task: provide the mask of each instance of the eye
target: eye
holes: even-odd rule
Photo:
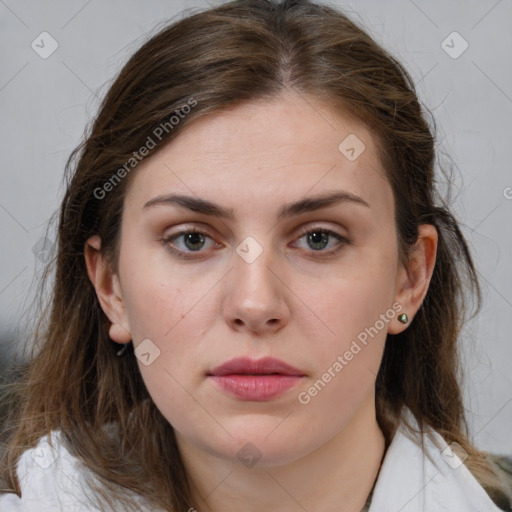
[[[175,233],[164,238],[162,242],[171,252],[179,257],[186,258],[194,258],[194,252],[199,256],[205,249],[220,248],[222,244],[215,242],[209,234],[198,229],[189,229]],[[303,234],[296,240],[300,241],[304,239],[308,247],[302,249],[309,250],[309,252],[315,252],[322,256],[332,255],[339,251],[344,245],[350,243],[348,239],[332,230],[320,227],[313,227],[302,231]],[[333,244],[334,239],[337,243]]]
[[[307,231],[303,231],[304,235],[299,238],[299,241],[305,238],[306,244],[309,246],[305,249],[312,249],[313,252],[319,252],[323,255],[328,255],[336,253],[339,250],[345,245],[349,243],[347,238],[329,229],[318,227],[308,228]],[[334,238],[337,242],[333,248],[331,243]],[[330,245],[332,246],[327,250],[323,250]]]
[[[188,254],[201,252],[201,249],[208,245],[207,240],[211,240],[210,247],[219,247],[222,245],[213,241],[213,239],[205,232],[195,229],[190,229],[192,230],[181,231],[167,237],[162,240],[163,244],[168,247],[170,251],[181,257],[187,257]],[[177,244],[176,241],[179,241],[183,243]]]

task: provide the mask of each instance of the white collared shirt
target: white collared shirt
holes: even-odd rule
[[[414,441],[414,437],[402,423],[398,428],[384,457],[374,489],[369,512],[501,512],[463,462],[464,456],[458,445],[450,446],[437,431],[430,430],[431,437],[423,432],[424,452],[418,443]],[[410,424],[417,430],[418,425],[410,410],[405,407],[405,414]],[[431,461],[426,454],[430,455]]]
[[[402,423],[397,430],[384,457],[374,489],[369,512],[501,512],[463,463],[461,459],[439,434],[431,432],[439,447],[424,433],[425,453],[412,438]],[[59,431],[52,431],[53,448],[49,445],[47,435],[40,439],[36,447],[25,451],[18,462],[17,471],[22,493],[21,499],[13,493],[0,495],[0,512],[90,512],[99,510],[89,499],[93,493],[87,486],[83,477],[86,471],[80,461],[71,455],[61,441]],[[418,426],[413,416],[407,408],[405,412],[412,426]],[[144,502],[141,496],[141,510],[151,511],[149,507],[144,509]],[[432,457],[432,461],[427,457],[427,453]]]

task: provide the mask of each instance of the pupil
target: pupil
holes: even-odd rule
[[[326,233],[322,232],[313,232],[308,236],[308,240],[312,242],[315,245],[320,244],[323,246],[319,247],[313,247],[316,249],[322,248],[326,246],[328,239],[327,241],[328,236]]]
[[[186,242],[188,248],[191,249],[195,249],[199,247],[190,247],[189,244],[194,245],[202,243],[204,240],[204,236],[199,233],[190,233],[186,235],[185,244]]]

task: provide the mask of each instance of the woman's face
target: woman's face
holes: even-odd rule
[[[374,388],[387,332],[397,326],[397,289],[403,267],[399,266],[392,190],[385,178],[371,134],[360,124],[309,98],[287,93],[274,102],[255,102],[194,121],[178,138],[137,167],[126,196],[121,229],[119,273],[120,316],[133,341],[144,382],[157,407],[175,429],[179,442],[227,459],[261,457],[259,464],[270,466],[291,461],[308,454],[338,436],[363,409],[374,411]],[[235,358],[274,358],[291,366],[293,370],[270,364],[252,367],[249,363],[223,371],[217,367]],[[338,194],[338,200],[317,201]]]

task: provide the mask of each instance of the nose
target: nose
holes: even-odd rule
[[[249,262],[238,256],[234,255],[234,269],[228,274],[227,293],[225,299],[223,312],[226,323],[235,331],[250,331],[254,333],[271,333],[279,330],[289,323],[290,312],[287,302],[289,295],[288,289],[282,276],[276,270],[276,266],[272,265],[267,250],[263,252],[255,261]]]

